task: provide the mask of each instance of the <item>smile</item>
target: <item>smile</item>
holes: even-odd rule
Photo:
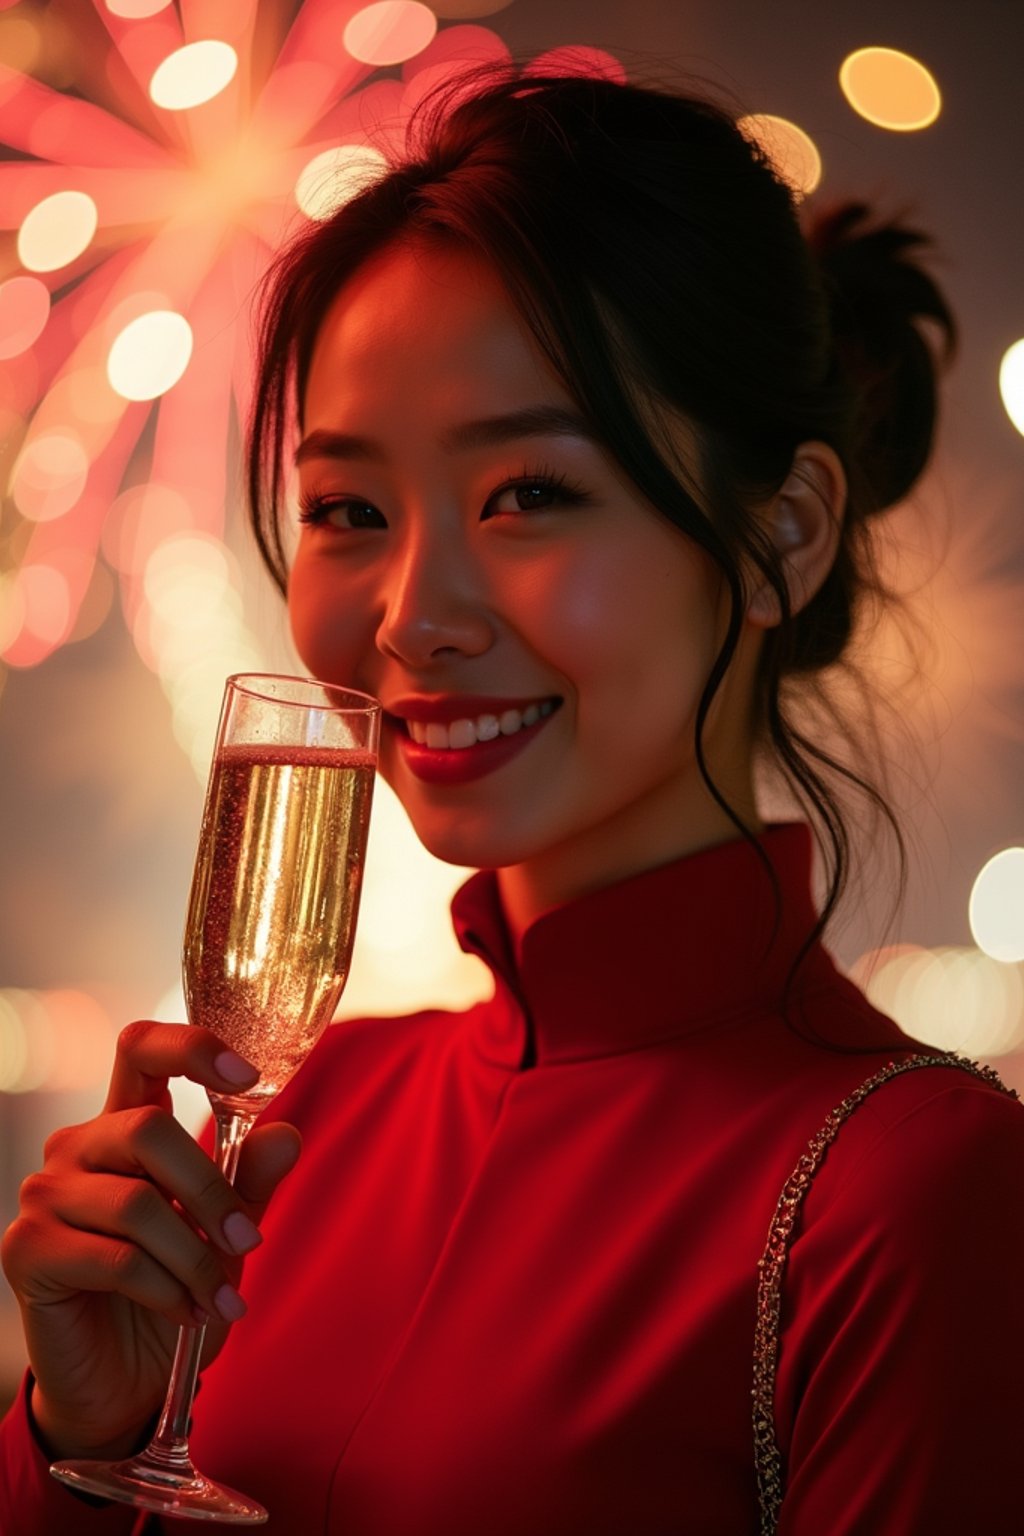
[[[542,732],[563,701],[557,697],[517,699],[516,703],[498,698],[437,696],[398,701],[384,714],[384,728],[409,773],[423,783],[452,788],[485,778],[528,750],[530,743]]]
[[[546,699],[529,705],[525,709],[509,708],[499,714],[483,713],[473,718],[461,718],[450,722],[409,720],[405,722],[409,735],[416,744],[435,750],[464,750],[477,744],[515,735],[525,727],[530,727],[553,712],[556,704],[551,700]]]

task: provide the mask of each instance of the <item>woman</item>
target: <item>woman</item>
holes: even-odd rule
[[[600,81],[504,79],[423,121],[413,157],[307,237],[278,267],[266,313],[250,464],[260,546],[288,594],[295,644],[311,673],[380,695],[386,712],[382,767],[433,853],[480,869],[454,903],[459,940],[493,968],[495,997],[465,1013],[349,1023],[329,1034],[247,1145],[234,1191],[165,1111],[171,1075],[223,1088],[254,1075],[204,1031],[141,1023],[123,1034],[105,1113],[52,1139],[4,1247],[5,1268],[22,1305],[33,1371],[1,1442],[22,1481],[4,1496],[11,1530],[130,1531],[133,1511],[90,1505],[46,1480],[52,1454],[122,1454],[141,1441],[166,1383],[174,1327],[197,1313],[216,1320],[194,1421],[196,1464],[266,1503],[275,1530],[371,1536],[670,1533],[904,1536],[1019,1527],[1016,1391],[1024,1364],[1024,1114],[992,1075],[928,1058],[836,971],[819,938],[847,870],[846,822],[823,774],[831,759],[792,723],[789,703],[843,652],[868,578],[869,519],[908,491],[929,456],[936,365],[916,322],[953,328],[941,295],[911,259],[917,237],[845,209],[804,242],[786,188],[726,116],[706,104]],[[824,829],[833,879],[821,919],[812,907],[808,828],[761,824],[753,776],[760,758],[779,766]],[[293,451],[302,506],[294,555],[279,515]],[[816,1149],[759,1266],[780,1193],[812,1138]]]

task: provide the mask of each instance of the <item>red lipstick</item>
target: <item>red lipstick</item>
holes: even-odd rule
[[[426,783],[455,786],[470,782],[494,771],[522,752],[556,713],[561,700],[557,698],[462,695],[417,695],[391,701],[385,708],[384,727],[394,740],[403,761],[415,777]],[[501,716],[506,710],[520,710],[543,703],[554,706],[549,713],[508,735],[500,734],[491,740],[481,741],[464,748],[437,748],[414,742],[404,722],[409,720],[426,723],[450,724],[457,720],[474,720],[482,715]]]

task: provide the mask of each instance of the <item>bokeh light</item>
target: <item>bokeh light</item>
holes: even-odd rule
[[[88,247],[96,232],[98,217],[96,204],[88,194],[79,191],[69,190],[56,193],[42,200],[26,215],[19,230],[17,248],[20,261],[29,271],[42,272],[55,271],[75,261]]]
[[[863,986],[874,1006],[891,1017],[915,1040],[974,1058],[996,1058],[1024,1046],[1024,972],[1018,967],[1001,964],[977,948],[949,946],[933,950],[904,944],[864,956],[852,970],[853,979]]]
[[[50,1067],[43,1086],[50,1092],[79,1092],[107,1081],[119,1028],[96,999],[78,989],[58,989],[44,992],[40,997],[55,1047]]]
[[[107,1079],[116,1042],[117,1028],[99,1001],[83,991],[71,988],[42,991],[8,988],[0,990],[0,1092],[21,1093],[36,1091],[80,1093],[100,1086]]]
[[[587,45],[573,45],[560,46],[542,53],[529,62],[524,70],[524,74],[560,74],[612,80],[620,83],[626,80],[626,72],[621,62],[613,55],[604,50]]]
[[[23,448],[13,468],[11,478],[11,495],[23,517],[36,522],[43,522],[64,516],[77,504],[85,487],[89,469],[89,459],[81,440],[68,431],[55,431],[42,434],[29,440]]]
[[[155,15],[171,4],[173,0],[103,0],[107,10],[113,15],[130,20],[146,19]]]
[[[25,628],[36,638],[54,648],[63,640],[70,628],[71,609],[69,585],[63,574],[50,564],[24,564],[18,574],[25,605]]]
[[[739,118],[737,125],[746,137],[758,145],[771,162],[779,177],[787,183],[798,197],[809,195],[820,185],[823,171],[821,156],[814,142],[806,132],[790,120],[770,114],[752,114]]]
[[[123,397],[114,392],[105,368],[96,363],[67,373],[63,381],[67,401],[74,418],[85,426],[108,424],[118,420],[123,409]]]
[[[296,181],[295,198],[300,209],[311,219],[323,221],[387,170],[387,162],[383,154],[370,146],[350,144],[341,146],[319,153],[303,168]]]
[[[432,40],[437,30],[437,19],[430,7],[415,0],[378,0],[353,14],[344,27],[343,46],[354,59],[373,66],[389,66],[401,63],[422,52]]]
[[[45,328],[50,312],[50,296],[48,288],[40,279],[26,276],[16,276],[0,284],[0,360],[6,360],[20,355],[33,345]]]
[[[24,563],[15,576],[14,610],[18,617],[18,625],[3,649],[3,658],[8,665],[19,667],[34,667],[68,638],[71,629],[73,610],[71,588],[66,575],[50,563]]]
[[[440,32],[425,52],[405,64],[402,71],[403,85],[400,108],[403,119],[411,116],[429,93],[440,88],[444,89],[446,103],[452,107],[474,90],[474,68],[485,65],[502,66],[510,62],[511,56],[507,45],[489,28],[472,25],[458,25]]]
[[[988,860],[974,882],[969,901],[969,918],[972,935],[980,949],[997,961],[1012,963],[1024,960],[1024,846],[1005,849]]]
[[[126,490],[115,501],[102,531],[101,546],[105,558],[115,570],[127,576],[141,575],[157,548],[166,541],[191,531],[193,524],[192,514],[187,498],[173,487],[150,482]]]
[[[844,94],[854,110],[874,125],[898,132],[916,131],[929,126],[938,118],[941,108],[941,95],[936,81],[928,69],[914,57],[893,48],[872,46],[859,49],[847,56],[839,70],[839,81]]]
[[[53,1047],[46,1024],[45,1015],[33,993],[20,989],[9,988],[0,991],[0,1089],[11,1093],[30,1091],[40,1088],[52,1061]]]
[[[171,705],[173,733],[200,780],[205,781],[210,763],[224,679],[229,673],[264,670],[262,650],[245,623],[240,572],[233,553],[216,537],[198,532],[174,533],[157,543],[144,562],[130,620],[135,645],[146,665],[156,672]],[[172,503],[164,497],[156,515],[173,516]]]
[[[1008,348],[1002,359],[999,372],[999,388],[1003,404],[1007,414],[1018,432],[1024,435],[1024,338],[1017,341]]]
[[[153,552],[145,566],[143,588],[153,616],[166,620],[170,627],[188,623],[192,616],[192,595],[208,597],[214,603],[223,600],[232,585],[230,559],[226,547],[217,540],[200,533],[165,539]]]
[[[212,39],[206,39],[184,45],[162,61],[153,74],[149,88],[150,97],[157,106],[174,111],[188,110],[210,101],[224,90],[235,76],[238,65],[238,54],[229,43]]]
[[[184,316],[172,310],[155,310],[140,316],[128,324],[115,339],[108,356],[107,373],[112,388],[127,400],[138,401],[151,400],[165,393],[182,377],[191,357],[193,340],[191,327]]]

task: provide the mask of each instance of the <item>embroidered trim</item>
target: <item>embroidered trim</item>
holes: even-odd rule
[[[774,1430],[774,1394],[777,1371],[782,1282],[797,1218],[808,1190],[840,1128],[859,1105],[880,1086],[903,1073],[926,1067],[956,1067],[988,1082],[1012,1098],[1020,1098],[1016,1091],[1004,1085],[995,1070],[949,1052],[937,1055],[919,1054],[886,1065],[845,1098],[829,1115],[822,1129],[812,1138],[782,1190],[769,1229],[764,1253],[758,1263],[759,1272],[753,1367],[753,1416],[754,1454],[761,1514],[760,1536],[775,1536],[784,1490],[782,1462]]]

